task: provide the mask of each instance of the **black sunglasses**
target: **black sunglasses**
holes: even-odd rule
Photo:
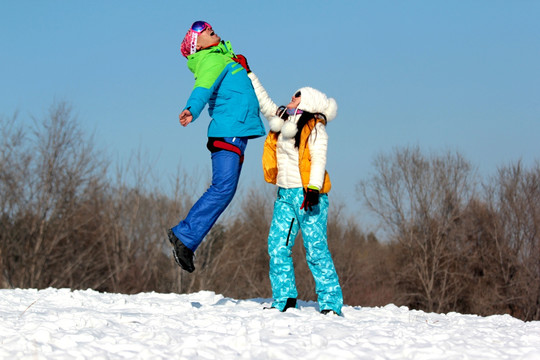
[[[294,97],[296,98],[301,97],[301,92],[299,91],[295,93]]]

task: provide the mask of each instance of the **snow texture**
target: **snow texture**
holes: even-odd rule
[[[264,310],[270,303],[270,299],[235,300],[207,291],[190,294],[171,294],[143,293],[135,295],[100,293],[92,290],[76,291],[49,288],[44,290],[26,289],[0,290],[0,359],[312,359],[540,359],[540,322],[524,322],[508,315],[500,315],[484,317],[454,313],[444,314],[427,313],[393,305],[373,308],[343,306],[343,317],[319,314],[316,302],[299,302],[299,308],[282,313],[276,310]]]

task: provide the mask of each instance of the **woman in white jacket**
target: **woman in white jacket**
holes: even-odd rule
[[[268,250],[270,257],[270,277],[274,300],[271,307],[284,311],[291,307],[296,307],[297,292],[292,257],[292,248],[299,230],[302,230],[307,262],[315,281],[320,313],[341,315],[343,300],[342,292],[327,241],[328,192],[332,186],[325,167],[328,141],[325,124],[335,118],[337,111],[336,101],[317,90],[309,87],[304,87],[295,92],[287,106],[278,107],[269,96],[254,73],[250,71],[244,59],[244,64],[254,87],[263,114],[269,121],[270,131],[266,140],[263,156],[263,165],[265,180],[278,186],[277,198],[275,201],[272,221],[268,239]]]

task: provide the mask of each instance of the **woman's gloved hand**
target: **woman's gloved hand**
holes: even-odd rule
[[[232,58],[232,60],[233,60],[241,65],[249,74],[251,71],[248,64],[247,60],[244,55],[239,54]]]
[[[318,189],[314,187],[308,186],[307,191],[304,192],[304,200],[302,204],[300,209],[304,209],[306,211],[312,211],[312,207],[318,205],[319,201],[319,196],[320,194]]]

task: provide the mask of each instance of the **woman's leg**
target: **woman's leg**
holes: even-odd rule
[[[313,207],[313,211],[308,211],[300,210],[298,215],[306,252],[306,259],[315,281],[320,311],[328,309],[334,310],[337,314],[341,314],[341,310],[343,303],[343,297],[337,273],[328,247],[327,238],[328,196],[321,193],[318,206]]]
[[[291,201],[290,194],[290,189],[279,189],[277,197],[274,204],[273,216],[269,233],[268,242],[268,251],[270,258],[270,269],[269,273],[274,301],[272,306],[284,312],[288,299],[296,299],[298,295],[295,283],[295,279],[294,268],[292,258],[292,249],[299,229],[298,224]]]

